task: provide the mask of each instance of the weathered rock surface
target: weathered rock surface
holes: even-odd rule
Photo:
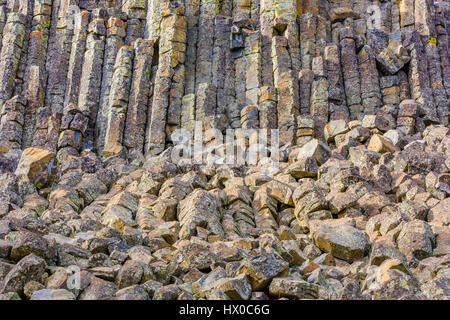
[[[449,32],[450,5],[442,0],[394,0],[372,1],[329,0],[311,1],[277,0],[129,0],[98,1],[0,0],[0,300],[152,300],[377,299],[450,299],[450,144],[449,109],[450,87]],[[243,154],[245,160],[225,157],[224,149]],[[232,128],[238,145],[223,139]],[[205,144],[201,152],[191,145],[194,141]]]

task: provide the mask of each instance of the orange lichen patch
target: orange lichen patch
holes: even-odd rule
[[[96,19],[96,21],[100,23],[104,23],[104,19],[98,18],[100,19]]]
[[[115,31],[117,27],[116,26],[112,26],[114,27],[108,28],[107,35],[110,36],[114,31],[115,33]]]
[[[82,11],[80,14],[83,16],[88,15],[88,12],[86,11]]]
[[[112,17],[108,20],[107,24],[107,28],[113,27],[116,26],[121,26],[123,22],[121,19],[113,17]]]
[[[256,107],[254,106],[247,106],[246,109],[247,112]]]
[[[42,36],[40,31],[34,31],[30,33],[30,38],[31,40],[34,36],[37,40],[42,40]]]
[[[177,90],[175,89],[171,89],[169,94],[170,96],[174,96],[177,92]]]
[[[65,29],[56,29],[56,32],[61,32]]]
[[[88,36],[85,34],[83,34],[82,37],[85,38]]]
[[[436,86],[442,87],[442,84],[438,82],[436,82],[431,85]]]

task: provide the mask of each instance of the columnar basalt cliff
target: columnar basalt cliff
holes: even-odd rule
[[[306,299],[449,299],[450,272],[450,126],[450,3],[441,0],[0,0],[0,299]],[[232,130],[249,151],[263,140],[271,141],[265,152],[278,162],[275,171],[263,156],[253,162],[224,164],[222,155],[215,155],[216,162],[207,161],[219,142],[234,150],[232,141],[217,141]],[[174,161],[172,156],[180,137],[189,131],[206,149],[198,161]],[[68,276],[77,278],[78,287],[68,286]],[[187,153],[199,159],[195,147]]]

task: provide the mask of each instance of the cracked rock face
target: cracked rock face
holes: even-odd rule
[[[369,0],[120,0],[98,1],[0,0],[0,300],[137,300],[396,299],[450,299],[450,130],[449,126],[450,64],[449,56],[450,6],[445,0]],[[226,158],[225,149],[246,159]],[[236,144],[225,139],[232,128]],[[200,151],[190,145],[195,141],[204,147]]]

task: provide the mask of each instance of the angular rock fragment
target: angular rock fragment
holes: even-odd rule
[[[317,229],[313,231],[313,236],[315,244],[322,250],[326,252],[330,252],[334,257],[345,260],[349,262],[352,262],[361,258],[367,253],[370,246],[369,237],[363,232],[353,227],[346,225],[329,226],[325,224],[321,224]]]

